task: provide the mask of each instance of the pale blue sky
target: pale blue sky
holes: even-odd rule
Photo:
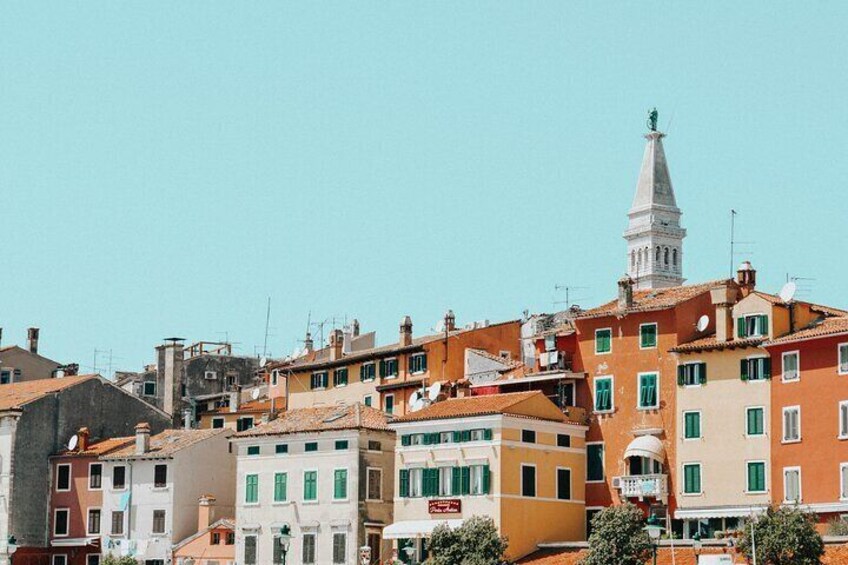
[[[0,317],[5,343],[23,343],[26,326],[41,326],[43,353],[90,367],[94,348],[113,349],[116,368],[136,369],[153,359],[153,347],[161,338],[222,339],[225,331],[248,354],[263,343],[266,298],[273,297],[271,352],[289,353],[303,334],[310,309],[314,319],[355,316],[383,342],[395,340],[399,318],[410,313],[417,333],[430,329],[449,306],[460,320],[517,318],[523,309],[551,311],[555,283],[590,287],[577,293],[584,307],[610,298],[626,265],[622,235],[641,160],[646,110],[657,105],[678,203],[684,211],[686,275],[691,282],[728,275],[729,208],[740,211],[740,239],[751,240],[762,288],[777,291],[788,273],[815,278],[809,298],[845,307],[848,146],[847,3],[667,2],[203,2],[5,2],[0,13],[0,207],[2,233]]]

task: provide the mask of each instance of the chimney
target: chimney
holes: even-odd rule
[[[142,422],[136,425],[135,430],[136,441],[135,444],[135,455],[141,455],[147,453],[150,447],[150,428],[149,424],[145,422]]]
[[[198,526],[197,531],[200,532],[204,531],[215,521],[216,499],[214,496],[207,494],[201,496],[198,501]]]
[[[90,436],[89,428],[85,427],[81,427],[77,433],[78,440],[77,447],[78,451],[83,452],[87,450],[90,444],[89,440]]]
[[[412,344],[412,322],[411,317],[407,315],[402,320],[400,324],[400,338],[399,342],[400,346],[408,346]]]
[[[183,410],[183,426],[186,431],[192,429],[192,411],[189,407]]]
[[[446,313],[444,317],[444,321],[445,331],[449,332],[456,330],[456,319],[453,311],[449,309]]]
[[[27,337],[27,343],[28,349],[31,353],[36,354],[38,353],[39,328],[32,327],[28,328]]]
[[[359,319],[354,319],[351,324],[353,337],[358,337],[360,334],[360,324],[358,320]]]
[[[338,329],[333,329],[330,334],[329,338],[330,356],[330,360],[333,361],[341,359],[343,351],[343,344],[344,338],[342,330]]]
[[[240,396],[241,398],[240,386],[236,385],[229,393],[229,412],[231,413],[238,412],[240,405]]]
[[[455,398],[463,398],[471,396],[470,383],[467,379],[463,379],[454,383],[454,392]]]
[[[633,280],[628,276],[626,275],[618,280],[618,307],[621,309],[626,309],[633,306]]]
[[[304,344],[304,350],[308,353],[309,353],[313,352],[314,348],[314,343],[310,332],[307,332],[305,337]]]
[[[163,410],[169,414],[174,420],[175,425],[178,425],[181,414],[184,355],[184,349],[181,338],[168,338],[169,343],[157,347],[157,381],[163,383],[162,397],[163,401]]]
[[[716,309],[716,318],[715,322],[716,332],[716,341],[720,343],[733,339],[733,324],[732,307],[737,302],[738,291],[734,284],[730,283],[729,284],[717,287],[711,289],[711,300]]]
[[[754,291],[756,283],[756,271],[749,261],[744,261],[740,266],[737,272],[737,283],[739,284],[743,299]]]
[[[2,327],[0,327],[0,346],[2,346],[2,335],[3,331]]]

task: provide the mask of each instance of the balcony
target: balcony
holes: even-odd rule
[[[638,498],[641,502],[646,498],[652,498],[666,500],[668,495],[668,478],[666,474],[649,474],[647,475],[639,475],[618,477],[618,485],[622,498]]]

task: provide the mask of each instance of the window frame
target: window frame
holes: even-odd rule
[[[315,371],[311,373],[310,378],[310,390],[317,391],[327,390],[329,383],[329,373],[326,369],[322,371]],[[319,380],[317,377],[323,374],[323,378]],[[318,386],[314,386],[317,382]]]
[[[782,418],[781,422],[782,428],[781,439],[781,443],[784,444],[800,443],[803,439],[802,430],[801,405],[793,405],[791,406],[786,406],[782,408]],[[797,439],[787,439],[786,434],[787,430],[786,425],[786,414],[792,411],[797,411]]]
[[[706,365],[706,362],[699,360],[688,360],[677,365],[684,367],[684,375],[683,388],[695,388],[704,386],[701,382],[701,374],[700,365]],[[687,383],[688,369],[694,369],[690,372],[695,376],[696,382],[692,384]]]
[[[573,501],[574,497],[573,484],[573,472],[570,467],[558,466],[555,469],[555,499],[559,501]],[[560,471],[568,471],[568,498],[564,498],[560,497]]]
[[[53,554],[50,561],[51,565],[69,565],[69,558],[68,554]]]
[[[156,536],[162,536],[166,535],[167,529],[167,513],[165,509],[153,509],[152,512],[151,531],[151,535]],[[158,531],[155,529],[157,521],[157,513],[161,513],[161,522],[162,530]]]
[[[681,463],[682,487],[682,496],[702,496],[703,494],[704,477],[703,472],[703,464],[699,461],[692,462]],[[697,492],[687,492],[686,477],[686,467],[694,467],[698,469],[698,486],[699,488]]]
[[[781,382],[786,383],[790,383],[799,382],[801,379],[800,354],[800,350],[795,350],[791,351],[786,351],[781,354]],[[796,374],[794,378],[786,378],[786,357],[792,355],[796,356]]]
[[[660,410],[660,371],[647,371],[637,373],[637,410],[642,411]],[[642,406],[642,378],[651,375],[655,376],[655,405]]]
[[[72,466],[70,463],[56,463],[56,477],[54,487],[55,492],[71,492],[73,487]],[[60,473],[59,468],[67,468],[67,488],[59,488],[59,483]]]
[[[595,355],[608,355],[612,354],[613,348],[613,327],[595,328],[594,337],[594,351]],[[601,332],[606,332],[609,331],[609,349],[606,351],[599,351],[598,346],[598,334]]]
[[[156,397],[157,393],[157,381],[144,381],[142,384],[142,396],[147,397]],[[152,385],[152,393],[148,393],[147,385]]]
[[[586,474],[586,478],[585,482],[588,484],[600,484],[606,482],[605,447],[605,441],[594,441],[592,442],[585,442],[585,446],[587,455]],[[601,446],[601,479],[589,479],[589,472],[590,468],[588,458],[589,447],[594,445],[598,445]]]
[[[746,383],[761,383],[770,381],[773,377],[773,373],[769,378],[767,378],[761,374],[758,379],[752,379],[751,376],[752,372],[752,368],[751,361],[763,359],[768,361],[770,363],[771,356],[767,354],[757,353],[758,354],[753,354],[744,358],[747,363],[748,363]]]
[[[332,531],[332,559],[331,563],[334,565],[344,565],[347,561],[347,542],[348,544],[347,532],[343,531]],[[336,540],[340,535],[343,539],[343,544],[341,544],[342,551],[342,555],[337,558],[336,553]]]
[[[397,356],[383,358],[382,360],[386,369],[386,375],[382,378],[385,380],[391,380],[399,377],[400,372],[398,358]],[[389,363],[394,363],[394,373],[392,374],[389,373]]]
[[[741,318],[744,322],[745,326],[745,336],[741,339],[758,338],[768,338],[769,334],[769,327],[770,317],[768,313],[759,312],[755,313],[748,313],[742,314]],[[756,333],[748,334],[748,319],[753,318],[762,319],[762,316],[766,318],[765,327],[761,333]],[[737,337],[740,331],[737,328]],[[755,325],[755,326],[759,324],[759,320]]]
[[[538,472],[537,465],[533,463],[526,463],[522,462],[520,465],[520,498],[532,498],[534,499],[539,498],[538,493]],[[533,494],[529,495],[525,493],[525,479],[524,472],[525,468],[533,468]]]
[[[224,428],[226,424],[226,420],[225,418],[220,416],[216,416],[211,419],[211,423],[210,425],[212,429],[222,429]],[[217,423],[220,423],[220,425],[216,426]]]
[[[842,358],[842,348],[845,347],[848,356],[848,342],[844,342],[837,344],[837,375],[848,375],[848,359],[845,360],[845,364],[846,368],[845,370],[842,369],[843,365]]]
[[[366,485],[365,498],[367,502],[383,502],[383,471],[382,467],[376,467],[368,466],[366,469]],[[378,487],[379,493],[379,498],[371,498],[371,491],[372,481],[371,474],[373,470],[379,473]]]
[[[597,414],[610,414],[615,411],[614,376],[612,375],[601,375],[593,378],[593,412]],[[610,407],[607,409],[598,409],[598,396],[597,381],[609,380],[610,384]]]
[[[783,467],[782,471],[783,481],[783,504],[789,504],[802,503],[803,499],[802,476],[802,468],[799,466],[790,466],[788,467]],[[798,477],[798,500],[789,500],[787,497],[787,483],[786,478],[788,472],[792,472],[797,471]]]
[[[698,409],[699,410],[686,410],[682,411],[682,419],[683,437],[683,441],[695,441],[703,439],[703,432],[702,427],[703,417],[702,410]],[[689,414],[697,414],[698,426],[698,435],[694,437],[686,437],[686,416]]]
[[[70,534],[70,508],[66,507],[58,507],[53,510],[52,537],[57,538],[67,538]],[[58,522],[57,518],[60,512],[65,512],[65,529],[64,533],[57,532],[57,528]]]
[[[102,491],[103,489],[104,463],[98,461],[89,463],[88,470],[88,491]],[[99,486],[95,487],[92,486],[92,478],[93,476],[92,469],[96,466],[100,468],[99,478],[100,476]]]
[[[395,403],[395,393],[388,393],[383,396],[383,412],[390,415],[394,415]],[[389,399],[391,399],[391,410],[388,409]]]
[[[421,375],[427,372],[427,352],[418,352],[409,355],[409,371],[410,375]],[[414,363],[421,358],[424,358],[423,365],[423,369],[412,370]]]
[[[537,444],[537,435],[536,430],[528,429],[521,429],[521,433],[520,442],[527,444]]]
[[[848,473],[845,472],[845,469],[848,469],[848,462],[842,462],[839,464],[840,474],[840,501],[848,501]]]
[[[259,473],[245,473],[244,478],[244,490],[243,505],[248,506],[254,506],[259,505],[259,490],[260,486],[259,481]],[[254,500],[250,500],[251,488],[250,482],[251,477],[256,479],[255,485]]]
[[[319,474],[317,468],[303,469],[301,476],[302,478],[302,490],[301,492],[303,504],[317,504],[320,502],[319,497]],[[314,473],[314,498],[307,498],[307,473]]]
[[[369,362],[364,362],[360,364],[360,382],[366,383],[375,381],[377,376],[376,363],[373,361]],[[362,377],[366,367],[370,367],[369,374],[370,375],[365,378]]]
[[[314,532],[307,532],[302,535],[302,544],[301,559],[304,565],[315,565],[316,561],[317,547],[317,534]],[[311,549],[311,558],[307,561],[307,548]],[[311,541],[311,545],[307,545],[306,541],[307,536]]]
[[[745,471],[745,483],[746,485],[745,494],[767,494],[769,489],[768,472],[767,460],[758,459],[756,460],[746,460]],[[750,490],[750,466],[757,464],[763,464],[763,490],[759,491]]]
[[[154,467],[153,490],[157,490],[168,489],[168,464],[155,464]],[[164,482],[157,482],[157,469],[164,467],[165,478]]]
[[[760,405],[756,406],[747,406],[745,409],[745,438],[758,438],[767,436],[766,429],[767,431],[767,422],[766,418],[767,412],[764,405]],[[762,417],[762,432],[758,434],[754,434],[750,433],[749,425],[749,412],[753,410],[760,410]]]
[[[85,527],[87,536],[100,536],[103,529],[103,516],[102,507],[88,507],[86,510],[86,522]],[[96,511],[99,513],[98,524],[99,528],[98,531],[93,531],[90,529],[91,523],[91,515],[92,511]]]
[[[110,531],[109,535],[115,537],[124,535],[126,530],[126,512],[123,510],[112,510],[110,514]],[[120,526],[120,531],[115,532],[115,527],[116,523]],[[120,519],[117,523],[114,519],[119,516]]]
[[[116,491],[124,491],[128,489],[127,480],[126,465],[112,465],[112,470],[110,482],[111,490]],[[115,485],[115,473],[118,468],[123,468],[123,482],[121,486],[117,487]]]
[[[345,366],[333,370],[333,388],[343,388],[349,385],[349,368]]]
[[[273,475],[273,491],[272,500],[273,504],[286,504],[290,501],[288,495],[289,492],[288,471],[275,471]],[[278,477],[283,477],[282,483],[283,487],[282,498],[278,498]]]
[[[848,439],[848,400],[843,400],[838,402],[838,413],[837,417],[838,427],[837,439],[842,440]]]
[[[335,467],[332,474],[333,480],[333,494],[332,501],[337,503],[340,502],[346,502],[350,500],[350,472],[348,467]],[[344,497],[337,497],[336,484],[339,472],[344,472]]]
[[[658,346],[658,322],[651,322],[649,323],[644,323],[639,325],[639,350],[647,350],[656,349]],[[643,346],[643,329],[648,327],[654,327],[654,333],[653,337],[654,341],[654,345]]]

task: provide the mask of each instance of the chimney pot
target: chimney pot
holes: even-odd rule
[[[89,446],[89,442],[90,432],[87,427],[82,427],[77,431],[78,441],[78,451],[83,452],[87,450]]]
[[[28,329],[27,337],[28,349],[31,353],[35,354],[39,353],[38,352],[39,328],[32,327]]]
[[[618,307],[621,309],[626,309],[633,306],[633,289],[634,281],[628,276],[626,275],[618,280]]]
[[[749,261],[744,261],[740,266],[737,272],[737,282],[742,292],[743,297],[747,296],[754,291],[756,283],[756,271]]]
[[[136,455],[141,455],[147,453],[150,447],[150,434],[151,432],[149,424],[145,422],[141,422],[135,426],[136,443],[136,447],[135,451]]]
[[[358,337],[360,334],[360,324],[358,320],[359,319],[354,319],[352,322],[353,337]]]
[[[444,318],[445,330],[448,331],[454,331],[456,328],[456,320],[455,315],[453,311],[449,309],[446,313]]]
[[[330,359],[334,361],[339,359],[342,357],[344,340],[343,332],[339,329],[333,329],[330,335],[329,341],[330,351]]]
[[[400,326],[400,346],[408,346],[412,344],[412,322],[411,317],[407,315],[402,320]]]

